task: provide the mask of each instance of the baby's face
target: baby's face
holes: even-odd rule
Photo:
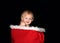
[[[33,20],[33,16],[31,14],[27,14],[23,17],[22,21],[27,25],[31,24],[31,23]]]

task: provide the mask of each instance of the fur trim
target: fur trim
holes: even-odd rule
[[[10,28],[13,29],[18,29],[29,30],[33,30],[41,32],[45,32],[45,29],[43,28],[33,27],[35,26],[30,27],[22,26],[14,25],[10,25]]]

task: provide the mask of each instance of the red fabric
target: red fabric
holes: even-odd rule
[[[24,30],[16,29],[12,29],[11,32],[12,39],[12,43],[44,43],[44,34],[41,32],[39,32],[31,30]]]

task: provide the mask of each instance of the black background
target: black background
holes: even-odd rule
[[[46,32],[45,33],[45,43],[49,43],[49,39],[48,34],[49,33],[48,29],[49,31],[48,26],[48,17],[49,19],[48,10],[48,1],[47,0],[39,1],[20,1],[14,0],[16,1],[10,1],[3,3],[5,2],[1,3],[1,13],[0,18],[1,16],[0,20],[1,26],[2,29],[0,30],[2,31],[1,34],[1,41],[5,43],[10,43],[11,41],[10,37],[11,39],[10,32],[10,27],[9,27],[11,24],[16,25],[18,25],[20,21],[20,15],[22,12],[22,11],[27,9],[32,11],[34,13],[35,19],[32,23],[31,25],[45,28]]]

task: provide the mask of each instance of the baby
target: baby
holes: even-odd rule
[[[45,29],[36,27],[30,27],[31,22],[34,20],[34,17],[32,12],[28,10],[26,10],[22,13],[21,18],[21,20],[19,25],[10,25],[11,31],[11,35],[12,43],[44,43],[44,33],[42,32],[45,32]]]
[[[29,26],[33,20],[34,18],[33,13],[31,11],[27,10],[23,12],[21,16],[20,26]]]

